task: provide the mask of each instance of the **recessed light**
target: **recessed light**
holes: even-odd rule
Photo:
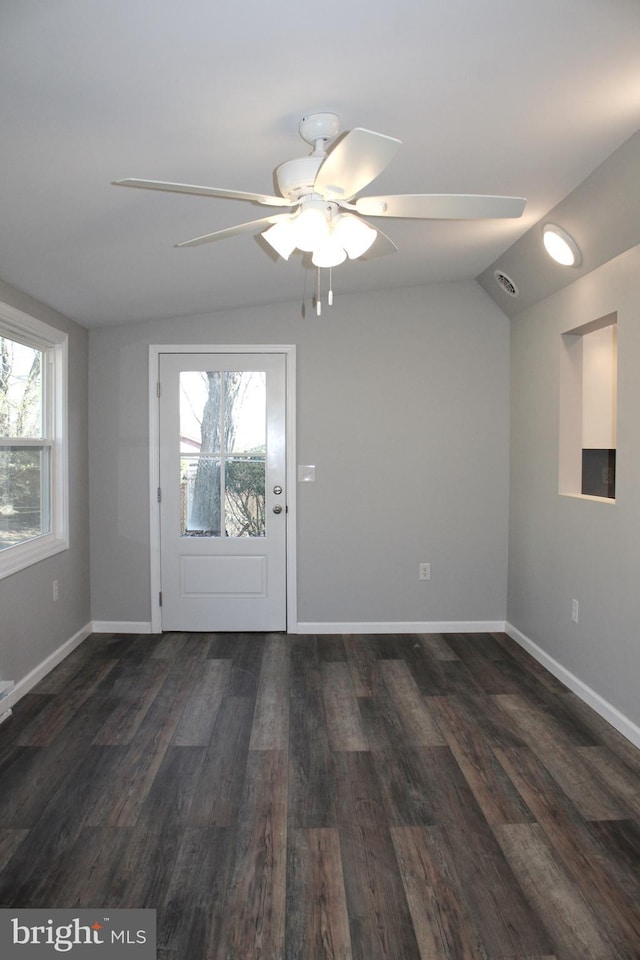
[[[550,257],[558,263],[565,266],[576,266],[580,265],[582,259],[580,250],[575,241],[563,228],[553,224],[546,224],[543,229],[543,242],[546,250]]]

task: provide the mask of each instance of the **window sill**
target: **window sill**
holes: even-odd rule
[[[28,567],[69,548],[68,540],[58,538],[53,534],[47,534],[25,543],[8,547],[0,552],[0,579],[3,579]]]
[[[612,505],[616,504],[616,498],[608,498],[578,493],[572,493],[559,491],[559,495],[563,497],[568,497],[579,500],[588,501]]]

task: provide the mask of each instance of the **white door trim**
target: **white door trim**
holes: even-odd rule
[[[159,357],[162,353],[182,354],[231,353],[249,354],[264,353],[285,354],[286,380],[287,507],[287,632],[295,631],[297,620],[296,543],[296,451],[295,447],[296,429],[295,412],[296,384],[296,346],[289,344],[254,345],[150,344],[149,349],[149,473],[150,541],[150,601],[152,634],[161,632],[161,609],[159,601],[161,586],[160,545],[160,516],[157,494],[160,484],[159,427],[159,406],[157,392]]]

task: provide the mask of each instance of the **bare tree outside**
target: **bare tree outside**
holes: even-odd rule
[[[47,453],[41,448],[21,444],[21,440],[42,438],[42,352],[6,337],[0,337],[0,437],[11,442],[0,447],[0,549],[20,543],[43,533],[42,522],[43,458]]]
[[[205,399],[200,410],[191,404],[187,391],[182,400],[191,406],[192,416],[199,424],[198,452],[191,457],[183,455],[181,459],[183,482],[188,488],[188,504],[185,534],[195,536],[263,536],[265,527],[264,494],[264,470],[265,450],[264,443],[249,450],[237,450],[237,435],[252,374],[233,371],[205,371],[199,374],[205,387]],[[224,464],[224,484],[222,474],[222,464]],[[223,485],[225,495],[222,503]]]

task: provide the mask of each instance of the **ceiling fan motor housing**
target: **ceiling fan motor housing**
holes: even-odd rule
[[[316,176],[323,159],[322,157],[310,157],[299,158],[284,162],[276,168],[276,180],[282,196],[293,201],[299,200],[302,196],[313,193]]]

